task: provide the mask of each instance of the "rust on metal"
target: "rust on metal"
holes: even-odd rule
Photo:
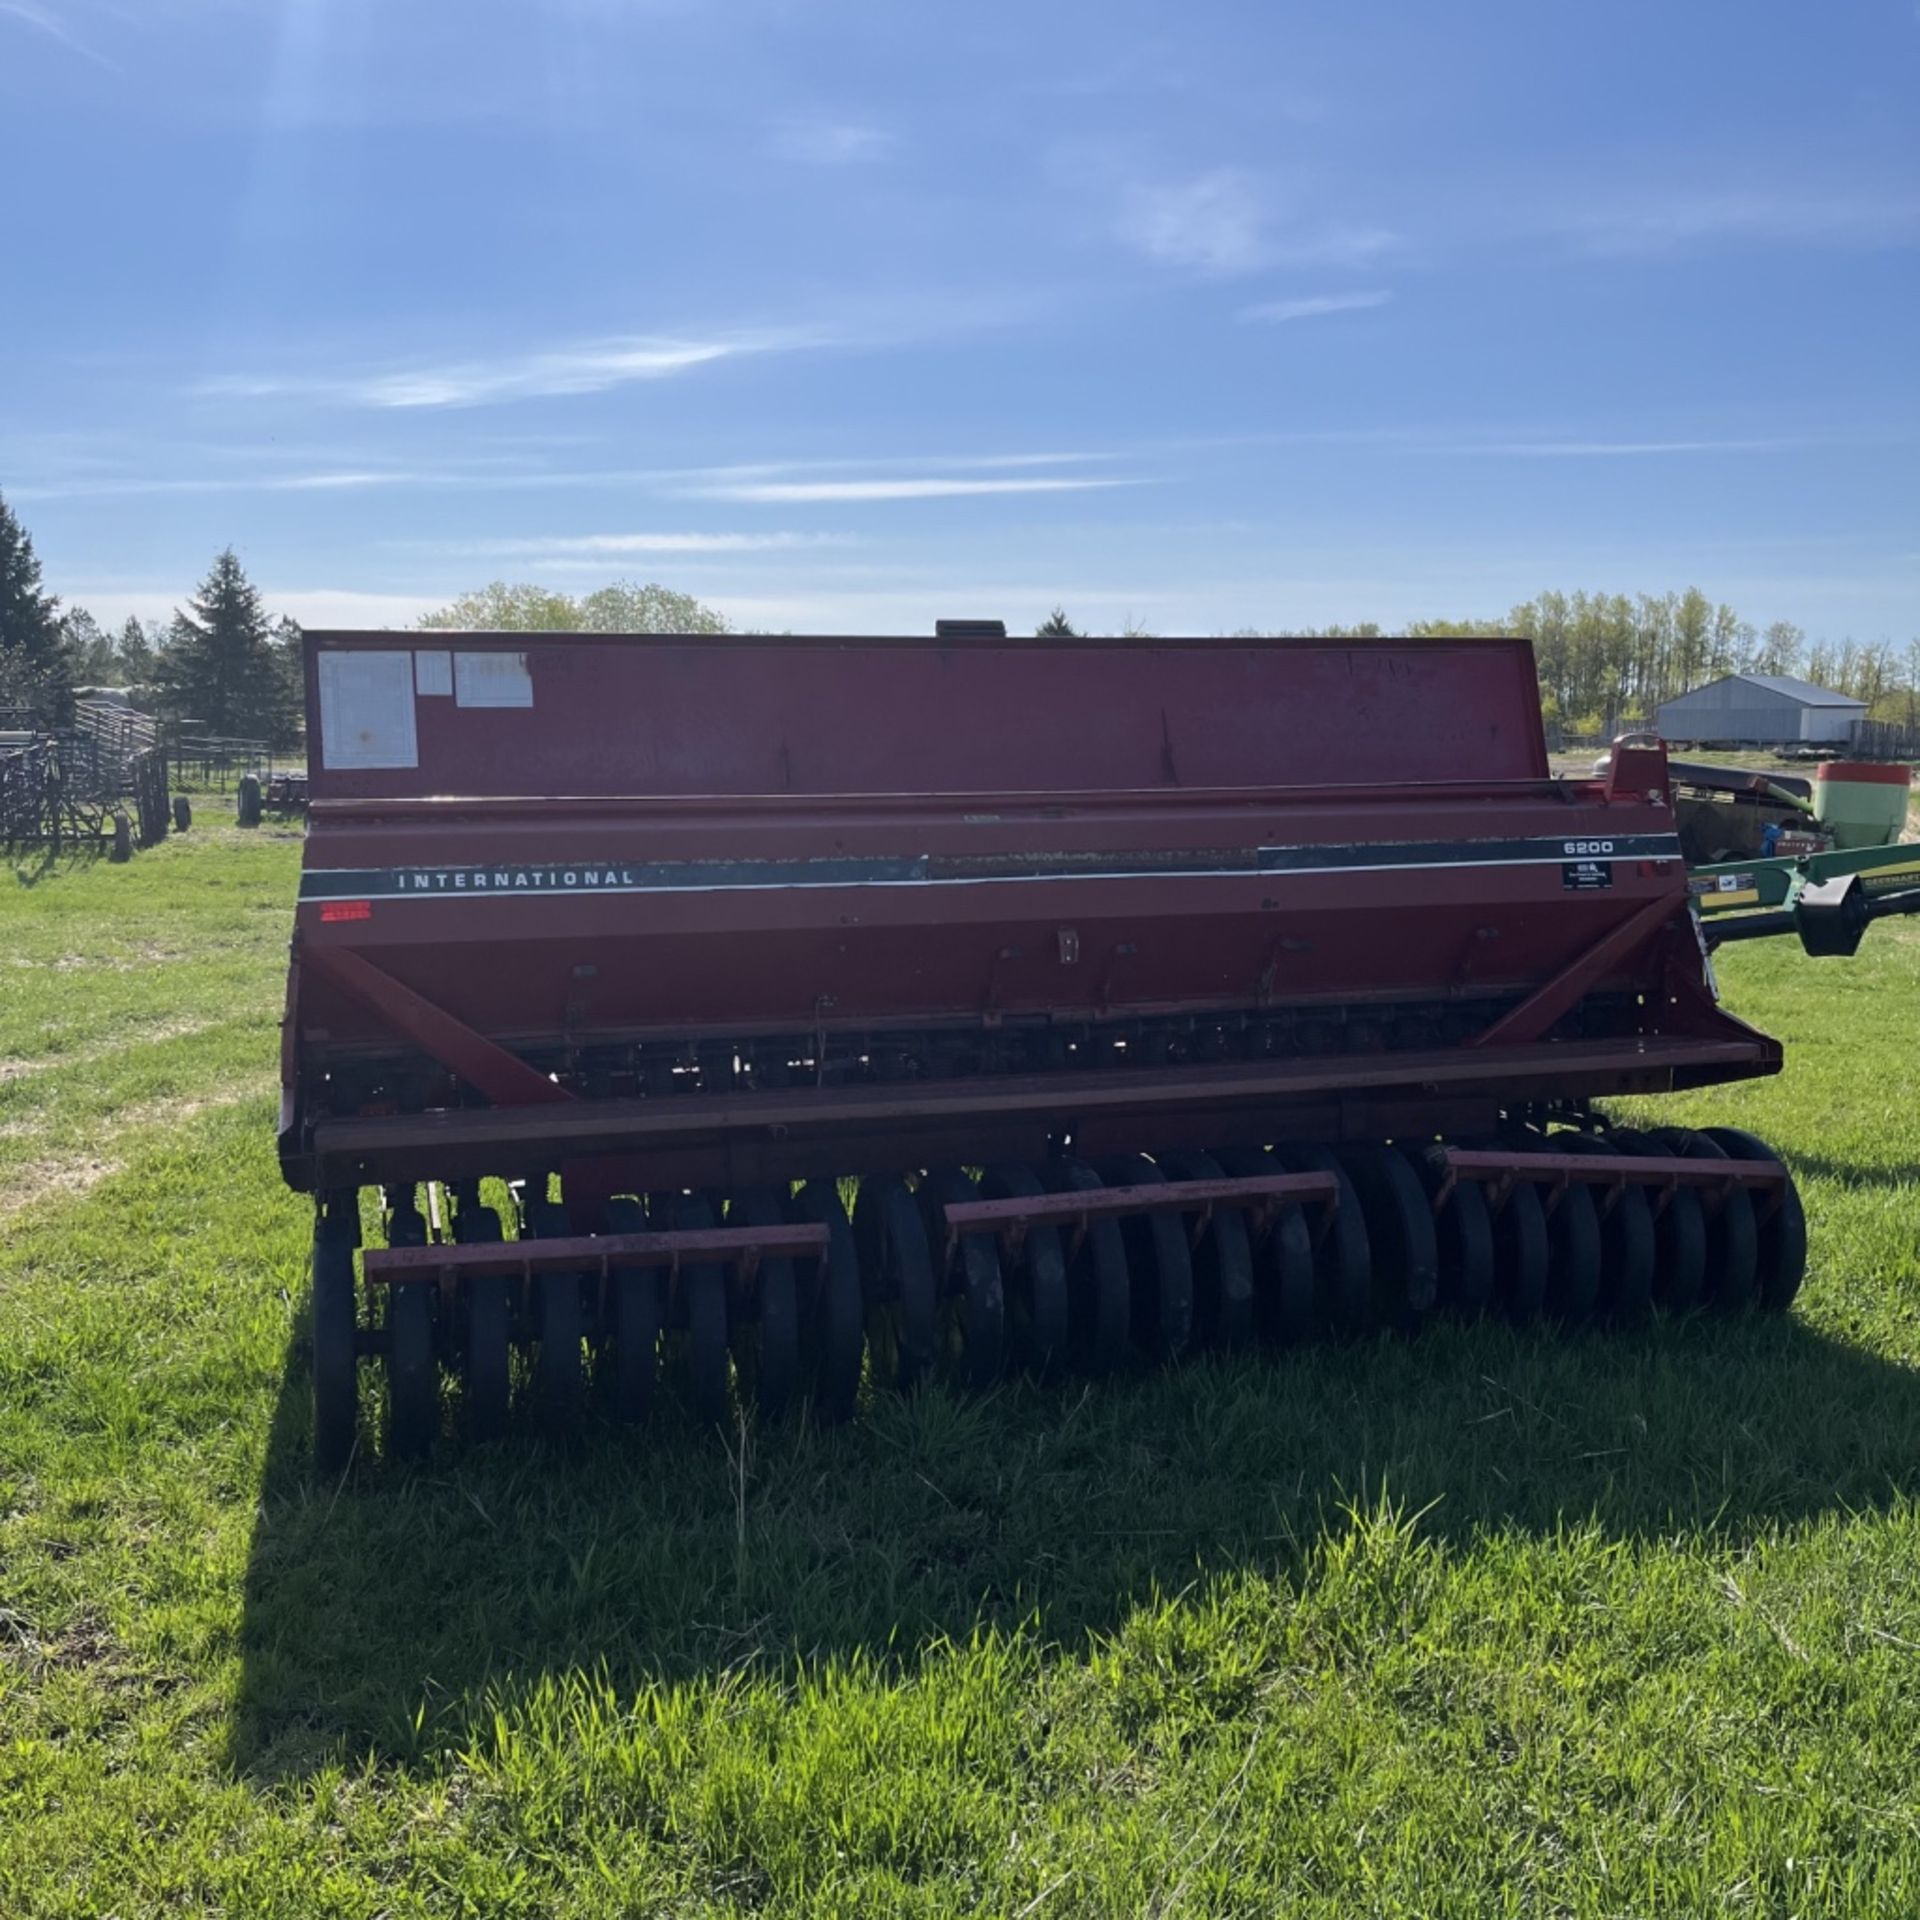
[[[1256,1237],[1268,1230],[1279,1209],[1288,1204],[1314,1205],[1330,1210],[1338,1204],[1339,1179],[1330,1172],[1306,1172],[1176,1182],[1160,1185],[1091,1188],[1030,1196],[948,1203],[944,1208],[949,1254],[960,1235],[971,1232],[991,1232],[1016,1254],[1030,1228],[1047,1225],[1069,1227],[1074,1249],[1092,1221],[1159,1212],[1195,1216],[1196,1231],[1210,1223],[1217,1207],[1235,1207],[1249,1212]]]
[[[801,1222],[764,1227],[728,1227],[601,1235],[587,1235],[478,1244],[436,1244],[414,1247],[370,1249],[362,1255],[364,1275],[369,1284],[438,1279],[444,1276],[505,1273],[524,1277],[536,1272],[579,1270],[607,1275],[615,1269],[664,1268],[677,1272],[685,1264],[732,1263],[746,1267],[762,1259],[782,1256],[821,1259],[827,1254],[830,1229],[823,1223]]]

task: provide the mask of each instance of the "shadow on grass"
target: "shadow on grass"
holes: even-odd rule
[[[1909,1158],[1888,1163],[1864,1164],[1819,1153],[1795,1152],[1791,1157],[1792,1168],[1799,1179],[1818,1178],[1831,1179],[1851,1189],[1887,1188],[1900,1189],[1920,1184],[1920,1158]]]
[[[20,886],[32,888],[50,879],[58,879],[87,869],[106,857],[107,847],[105,842],[90,840],[82,842],[67,841],[29,846],[18,843],[0,843],[0,852],[10,858],[22,856],[14,869],[15,880]]]
[[[1554,1337],[1443,1328],[1415,1340],[1194,1365],[1170,1374],[1041,1390],[1017,1384],[975,1403],[934,1391],[907,1404],[885,1398],[847,1430],[822,1433],[795,1421],[727,1447],[670,1413],[641,1435],[594,1427],[564,1446],[523,1438],[477,1450],[447,1439],[431,1468],[400,1471],[368,1459],[335,1485],[310,1478],[304,1362],[293,1353],[284,1376],[246,1584],[243,1675],[231,1742],[234,1764],[256,1778],[295,1775],[341,1753],[411,1756],[456,1745],[486,1711],[487,1694],[572,1668],[603,1671],[622,1692],[759,1660],[776,1664],[864,1655],[908,1666],[931,1639],[1024,1624],[1052,1643],[1081,1647],[1150,1596],[1245,1569],[1286,1578],[1350,1505],[1393,1499],[1427,1509],[1423,1529],[1457,1545],[1491,1529],[1547,1534],[1585,1522],[1623,1540],[1693,1536],[1734,1544],[1778,1522],[1889,1505],[1920,1483],[1920,1377],[1786,1320],[1658,1326],[1630,1336]]]

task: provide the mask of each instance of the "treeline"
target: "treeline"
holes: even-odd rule
[[[25,529],[0,498],[0,708],[25,709],[45,726],[58,727],[71,720],[77,688],[125,688],[137,706],[177,721],[199,723],[196,731],[215,737],[258,739],[280,748],[299,742],[303,709],[298,626],[288,618],[272,619],[231,548],[219,555],[194,594],[164,623],[128,618],[118,631],[108,632],[84,608],[65,608],[44,589],[39,563]]]
[[[1693,587],[1665,596],[1545,592],[1493,620],[1426,620],[1405,628],[1413,637],[1505,632],[1533,639],[1546,716],[1576,734],[1611,734],[1630,722],[1649,718],[1662,701],[1735,671],[1794,676],[1865,702],[1878,718],[1911,723],[1920,717],[1920,638],[1904,645],[1810,639],[1800,627],[1780,620],[1760,627]],[[1370,624],[1325,630],[1329,637],[1378,637],[1381,627]]]

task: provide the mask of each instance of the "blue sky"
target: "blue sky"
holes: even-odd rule
[[[11,191],[0,295],[0,487],[33,531],[53,589],[107,617],[166,613],[229,542],[279,609],[315,623],[396,623],[495,576],[587,589],[619,574],[693,590],[750,627],[923,631],[938,614],[996,615],[1028,628],[1059,601],[1084,625],[1180,632],[1498,612],[1545,586],[1657,591],[1694,582],[1753,619],[1902,642],[1920,631],[1920,19],[1914,0],[1462,4],[1063,0],[0,0],[0,156]]]

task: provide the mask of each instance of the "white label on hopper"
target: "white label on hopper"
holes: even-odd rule
[[[414,654],[415,690],[421,696],[450,696],[453,692],[452,656],[448,650],[417,650]]]
[[[532,708],[534,692],[524,652],[487,652],[458,652],[454,653],[455,704],[471,708]]]
[[[414,702],[413,655],[408,651],[341,650],[321,650],[318,661],[322,763],[327,770],[409,769],[418,765]]]

